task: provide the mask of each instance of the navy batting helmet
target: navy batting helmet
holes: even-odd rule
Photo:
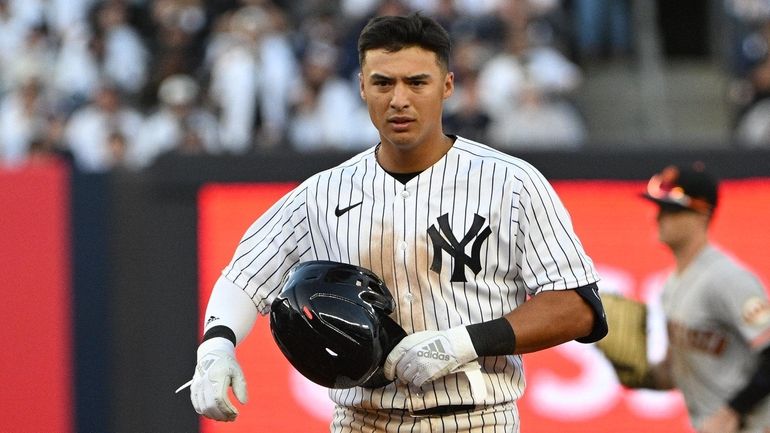
[[[389,315],[394,311],[395,301],[383,281],[371,271],[358,266],[330,261],[308,261],[296,265],[286,277],[281,292],[271,305],[270,324],[272,335],[280,349],[289,361],[299,372],[312,381],[327,388],[350,388],[356,386],[374,388],[389,384],[382,371],[382,365],[393,347],[407,334]]]

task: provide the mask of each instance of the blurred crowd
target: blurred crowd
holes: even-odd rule
[[[357,34],[373,15],[409,13],[418,10],[439,20],[452,34],[456,90],[445,109],[445,130],[508,150],[519,148],[577,149],[588,139],[585,121],[572,98],[584,79],[580,61],[605,56],[628,56],[633,48],[628,0],[195,0],[0,0],[0,161],[8,166],[53,155],[70,159],[81,171],[100,172],[116,169],[141,170],[165,153],[214,154],[289,150],[304,153],[333,149],[350,151],[371,146],[379,139],[358,92]],[[735,95],[744,112],[736,128],[748,140],[770,143],[770,101],[770,64],[767,56],[770,28],[748,4],[769,5],[763,0],[726,1],[736,24]]]
[[[726,13],[731,21],[732,34],[730,38],[733,45],[727,50],[731,55],[729,61],[729,71],[732,82],[729,91],[731,102],[737,107],[735,121],[735,138],[742,145],[749,147],[770,147],[770,0],[726,0]]]

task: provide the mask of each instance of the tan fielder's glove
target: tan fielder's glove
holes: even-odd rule
[[[610,294],[602,294],[601,298],[604,306],[609,330],[607,335],[596,343],[597,347],[611,363],[616,372],[619,382],[628,388],[649,388],[653,386],[650,367],[647,356],[647,334],[646,330],[647,314],[647,308],[645,304],[616,295]]]

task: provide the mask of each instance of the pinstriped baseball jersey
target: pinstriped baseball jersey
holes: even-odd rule
[[[543,174],[524,161],[458,136],[453,146],[443,158],[403,185],[387,173],[377,164],[375,147],[363,152],[336,167],[314,175],[276,203],[247,230],[223,275],[245,290],[261,314],[267,314],[271,302],[281,288],[282,279],[295,263],[311,260],[331,260],[367,267],[383,278],[398,304],[393,317],[409,333],[425,330],[440,330],[499,318],[523,303],[528,296],[542,291],[576,288],[599,280],[593,265],[575,234],[568,213]],[[331,398],[340,405],[372,409],[422,409],[436,406],[466,404],[494,404],[516,401],[526,388],[520,355],[480,358],[487,389],[486,401],[473,401],[465,375],[451,374],[418,388],[396,383],[377,389],[330,389]]]

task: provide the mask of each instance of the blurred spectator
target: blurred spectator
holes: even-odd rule
[[[95,57],[91,51],[93,47],[91,44],[92,36],[88,27],[84,25],[77,25],[69,28],[62,36],[61,44],[53,72],[52,87],[58,96],[60,109],[69,113],[92,98],[99,81],[99,69]]]
[[[52,85],[59,95],[60,109],[68,113],[94,98],[101,80],[106,79],[113,83],[122,94],[129,96],[134,100],[146,83],[149,56],[145,45],[138,32],[128,24],[128,9],[122,0],[106,0],[96,4],[90,12],[91,21],[72,24],[64,29],[60,39],[61,43],[55,66]]]
[[[447,8],[451,2],[451,8],[456,10],[459,13],[477,16],[494,13],[505,1],[521,2],[529,0],[405,0],[405,2],[411,10],[421,11],[432,16],[440,13],[441,9]]]
[[[770,50],[768,50],[760,62],[750,70],[748,75],[753,91],[753,102],[770,98]],[[770,21],[765,25],[763,34],[765,43],[767,47],[770,47]]]
[[[211,71],[210,96],[218,111],[221,124],[221,141],[224,149],[234,153],[243,153],[253,149],[256,134],[258,147],[271,147],[283,140],[288,120],[289,92],[291,88],[297,85],[298,66],[289,42],[282,13],[278,9],[249,6],[222,17],[217,29],[207,45],[206,62]]]
[[[209,154],[217,154],[220,150],[218,139],[218,125],[215,116],[208,110],[198,104],[198,99],[200,95],[200,87],[192,77],[185,75],[172,75],[164,80],[159,88],[158,97],[160,103],[155,112],[148,116],[137,134],[135,146],[130,148],[128,158],[132,166],[143,168],[152,164],[159,155],[179,148],[188,142],[190,133],[201,142],[200,146]]]
[[[460,13],[457,7],[455,0],[408,0],[413,10],[421,10],[425,13],[427,13],[449,31],[451,31],[453,24],[458,20]]]
[[[106,0],[97,4],[94,12],[93,37],[91,41],[92,53],[105,78],[113,82],[121,92],[131,95],[139,93],[146,83],[149,55],[146,47],[138,32],[129,25],[128,18],[129,12],[124,0]]]
[[[8,1],[4,0],[0,0],[0,92],[4,91],[10,88],[13,77],[15,63],[24,39],[26,30],[20,22],[11,15],[9,7]]]
[[[543,128],[539,126],[558,119],[563,126],[582,124],[582,119],[574,109],[570,109],[567,96],[577,88],[582,79],[582,72],[558,50],[548,45],[531,44],[529,5],[520,2],[506,5],[501,15],[505,17],[505,38],[504,49],[493,56],[481,69],[478,82],[480,100],[486,112],[491,116],[490,133],[491,142],[502,148],[521,144],[524,134],[509,125],[521,122],[531,122],[532,134],[529,138],[538,138],[532,145],[544,144],[564,140],[573,145],[583,140],[582,128],[568,128],[571,133],[567,134],[554,128]],[[550,131],[551,137],[546,136]]]
[[[552,47],[545,45],[530,45],[526,11],[521,10],[515,21],[509,22],[505,29],[505,43],[502,51],[496,53],[482,68],[480,72],[479,83],[482,101],[490,113],[509,111],[514,108],[517,102],[516,96],[525,83],[529,83],[550,94],[557,95],[566,95],[576,90],[582,80],[582,74],[579,68],[571,62],[560,52]]]
[[[46,0],[2,0],[9,5],[8,6],[10,14],[25,30],[43,25],[46,21]]]
[[[742,64],[746,66],[745,74],[734,77],[732,97],[737,107],[737,119],[735,131],[735,137],[739,144],[748,147],[770,147],[770,2],[766,2],[764,11],[749,9],[758,13],[745,23],[753,23],[753,31],[747,34],[743,41],[740,57]],[[744,8],[756,2],[740,3]]]
[[[465,39],[457,42],[454,49],[452,69],[455,75],[455,87],[454,92],[445,105],[443,124],[448,133],[462,136],[475,141],[488,142],[487,130],[490,124],[491,118],[482,105],[479,94],[478,78],[479,70],[492,54],[488,48],[477,39]]]
[[[382,2],[379,0],[340,0],[340,8],[342,13],[350,19],[357,20],[362,20],[372,15],[376,7]]]
[[[44,130],[40,132],[30,140],[28,161],[32,163],[53,160],[59,160],[69,164],[74,164],[74,157],[64,142],[65,119],[59,115],[50,117]]]
[[[735,137],[739,145],[746,147],[758,148],[759,147],[770,148],[770,99],[766,98],[755,104],[740,118],[735,133]]]
[[[270,31],[263,37],[260,52],[260,63],[262,67],[261,95],[259,99],[259,110],[261,115],[257,137],[257,145],[264,148],[272,147],[284,141],[286,128],[289,121],[288,114],[292,89],[296,88],[299,82],[300,66],[292,49],[289,34],[288,24],[285,17],[281,11],[274,7],[266,7],[270,20]]]
[[[252,144],[252,134],[256,123],[260,66],[258,62],[260,39],[268,24],[267,14],[261,9],[256,7],[242,8],[237,13],[223,15],[208,44],[207,61],[211,74],[210,97],[219,114],[221,129],[220,138],[224,147],[239,153],[245,152]]]
[[[43,11],[46,15],[46,19],[53,33],[59,38],[73,27],[80,25],[87,20],[89,12],[94,4],[103,0],[48,0],[46,5]]]
[[[334,75],[337,56],[337,49],[327,44],[316,43],[308,49],[303,60],[303,85],[297,97],[289,127],[288,138],[294,149],[302,152],[334,149],[345,150],[369,147],[378,140],[377,130],[372,127],[366,110],[361,102],[360,96],[351,82]]]
[[[461,14],[469,14],[474,16],[478,16],[492,14],[501,6],[503,2],[511,0],[454,0],[455,6]],[[522,1],[520,0],[512,0],[514,1]]]
[[[766,37],[762,33],[763,24],[770,18],[770,2],[763,0],[724,0],[724,7],[728,25],[727,55],[729,64],[728,69],[734,76],[745,77],[750,70],[767,55],[767,44]]]
[[[161,82],[169,76],[181,74],[195,77],[202,65],[204,47],[202,41],[208,21],[202,0],[156,0],[146,3],[149,10],[149,27],[147,36],[149,49],[152,54],[148,67],[150,72],[142,99],[142,106],[151,107],[157,104],[156,96]]]
[[[455,86],[455,94],[452,96],[453,102],[447,102],[443,123],[445,130],[449,133],[467,138],[475,141],[488,142],[488,131],[491,119],[487,112],[482,109],[479,98],[476,74],[469,74],[464,76],[462,86]]]
[[[21,45],[10,60],[10,71],[8,83],[8,87],[12,88],[27,82],[33,75],[46,90],[51,78],[49,73],[55,63],[57,52],[56,41],[50,37],[47,25],[42,23],[29,28],[24,33],[24,38]]]
[[[142,116],[137,110],[123,103],[119,89],[112,84],[102,84],[97,91],[91,102],[75,111],[67,122],[63,139],[74,156],[77,167],[86,172],[103,172],[112,169],[116,164],[110,139],[115,133],[123,136],[128,146],[132,145],[136,136],[142,125]]]
[[[577,53],[580,59],[584,61],[589,61],[597,59],[622,57],[628,55],[631,51],[632,46],[631,31],[631,5],[629,0],[573,0],[572,5],[573,19]]]
[[[573,105],[559,98],[551,99],[553,97],[543,93],[537,86],[529,86],[525,85],[521,90],[518,96],[518,103],[516,109],[504,115],[504,121],[498,122],[492,125],[489,132],[490,140],[498,145],[500,149],[507,150],[530,149],[573,149],[581,147],[586,138],[587,132],[583,119]]]
[[[725,0],[725,8],[727,13],[729,34],[727,55],[729,76],[730,81],[729,92],[730,102],[735,106],[736,120],[740,118],[754,103],[770,95],[770,81],[767,77],[768,61],[770,57],[770,2],[766,0]]]
[[[47,120],[51,111],[49,103],[43,95],[42,81],[37,77],[32,75],[16,89],[10,92],[0,103],[0,162],[6,165],[19,165],[25,161],[29,152],[30,143],[45,130]]]

